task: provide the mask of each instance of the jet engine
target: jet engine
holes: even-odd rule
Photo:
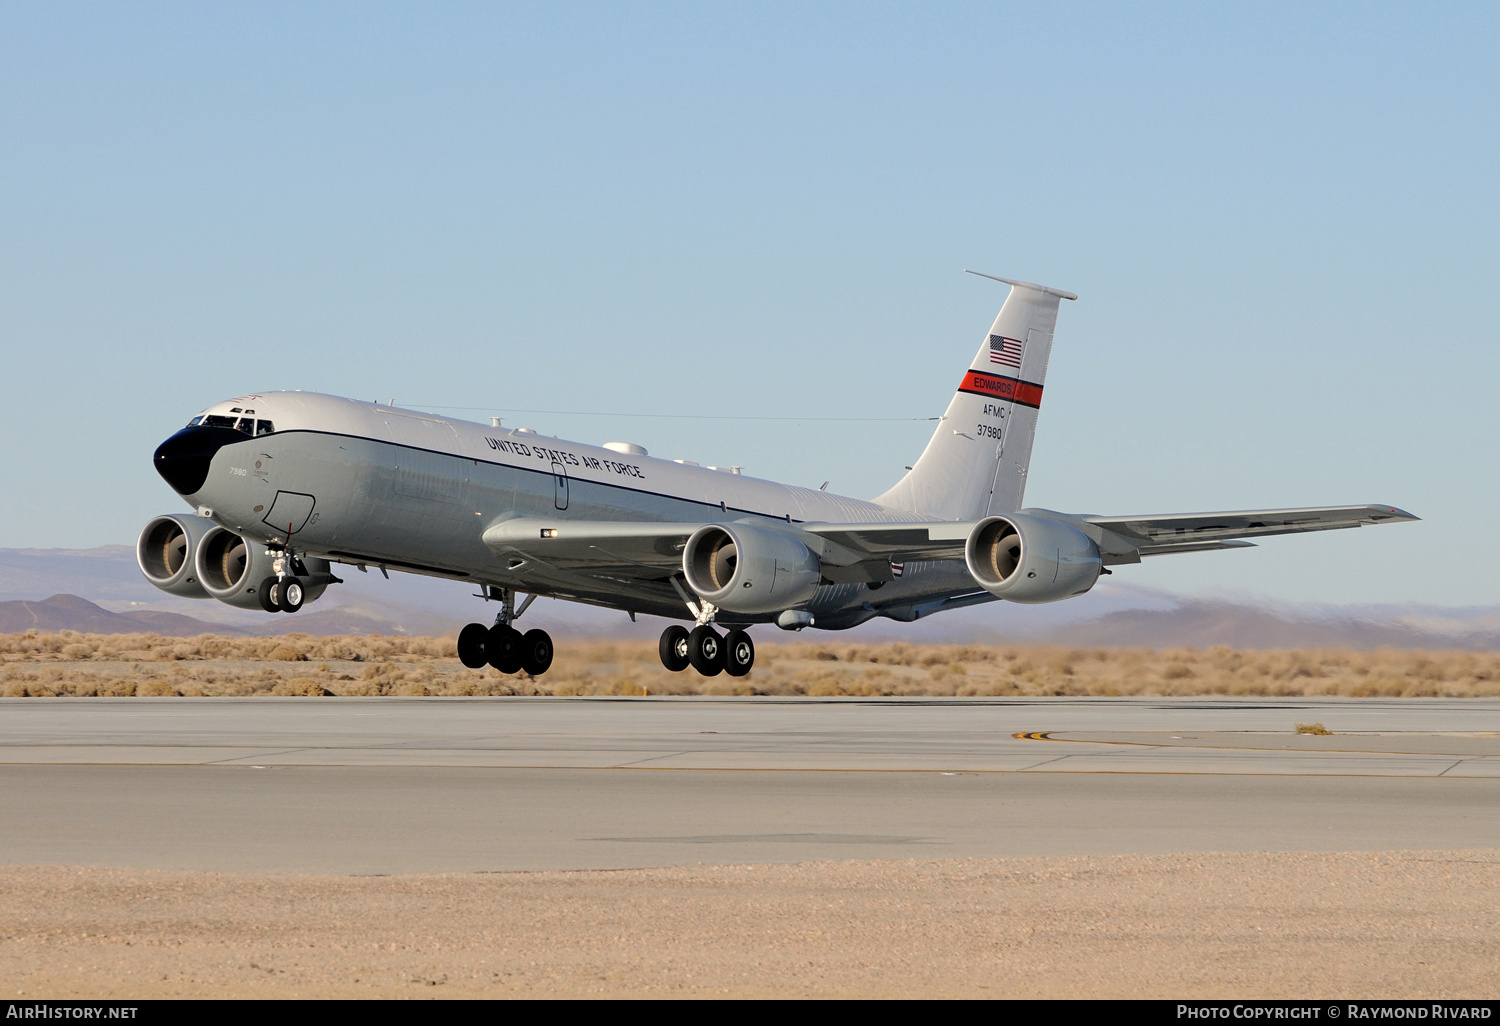
[[[205,599],[211,596],[201,585],[194,561],[202,536],[216,527],[211,520],[191,514],[168,514],[155,517],[142,530],[137,543],[138,565],[149,582],[168,593],[178,596]]]
[[[1013,602],[1033,604],[1055,601],[1084,593],[1092,588],[1102,571],[1100,552],[1092,539],[1070,524],[1023,513],[981,519],[971,533],[964,548],[967,567],[980,586],[993,595]]]
[[[199,582],[209,596],[238,607],[253,609],[262,609],[257,591],[266,579],[275,576],[272,553],[261,543],[245,539],[223,527],[213,526],[202,538],[197,546],[195,565]],[[333,580],[328,561],[314,557],[299,557],[294,570],[304,586],[304,604],[318,598]]]
[[[820,560],[800,540],[778,531],[738,523],[702,526],[690,536],[683,551],[683,571],[690,588],[706,601],[731,612],[751,614],[778,613],[809,602],[821,582]]]

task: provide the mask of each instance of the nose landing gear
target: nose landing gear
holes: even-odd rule
[[[319,579],[308,575],[306,567],[288,545],[278,547],[267,546],[272,554],[272,567],[274,575],[264,579],[257,589],[257,597],[261,608],[267,612],[296,612],[302,607],[306,596],[307,580],[317,584]],[[325,583],[342,583],[336,578],[326,575],[321,580]]]
[[[553,660],[554,648],[550,637],[544,630],[534,629],[523,634],[512,626],[513,621],[521,616],[535,598],[534,594],[528,596],[518,609],[514,605],[515,593],[509,589],[488,589],[497,594],[503,606],[492,627],[477,623],[468,624],[460,631],[457,647],[458,658],[467,667],[478,670],[488,664],[503,673],[513,674],[523,670],[531,676],[538,676],[546,672]]]

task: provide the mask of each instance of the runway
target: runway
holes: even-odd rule
[[[854,858],[936,858],[1233,851],[1334,851],[1500,847],[1500,699],[730,699],[140,698],[7,700],[0,729],[0,863],[256,872],[377,873],[619,868]],[[1333,735],[1296,735],[1295,724],[1318,721]]]

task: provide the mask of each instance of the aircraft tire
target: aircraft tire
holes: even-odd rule
[[[552,641],[547,632],[541,629],[534,629],[525,633],[520,642],[520,649],[522,656],[522,670],[534,677],[545,673],[552,663],[554,652]]]
[[[304,587],[300,581],[293,577],[287,577],[278,582],[278,606],[282,612],[291,613],[298,611],[302,606],[304,599]]]
[[[724,640],[724,669],[729,675],[737,677],[745,676],[752,669],[755,655],[753,642],[746,631],[737,629],[729,631]]]
[[[267,577],[259,586],[257,590],[257,597],[262,610],[272,613],[280,612],[278,583],[276,577]]]
[[[710,626],[706,624],[697,627],[690,633],[688,643],[688,657],[694,669],[704,676],[710,677],[718,675],[724,668],[725,647],[722,637]]]
[[[520,671],[522,667],[521,646],[521,636],[519,632],[504,624],[497,624],[489,629],[486,639],[485,650],[488,664],[502,673],[513,674]]]
[[[489,629],[479,623],[472,623],[465,626],[459,634],[457,644],[457,655],[463,665],[473,669],[480,669],[487,665],[486,646]]]
[[[664,667],[671,672],[680,672],[687,669],[690,664],[688,653],[689,631],[680,625],[674,624],[663,630],[659,644],[659,656]]]

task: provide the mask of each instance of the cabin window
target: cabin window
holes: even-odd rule
[[[274,432],[274,425],[272,421],[263,419],[257,422],[256,436],[270,434]]]
[[[211,415],[204,418],[203,422],[204,426],[233,428],[236,424],[237,418],[232,416],[216,415]]]

